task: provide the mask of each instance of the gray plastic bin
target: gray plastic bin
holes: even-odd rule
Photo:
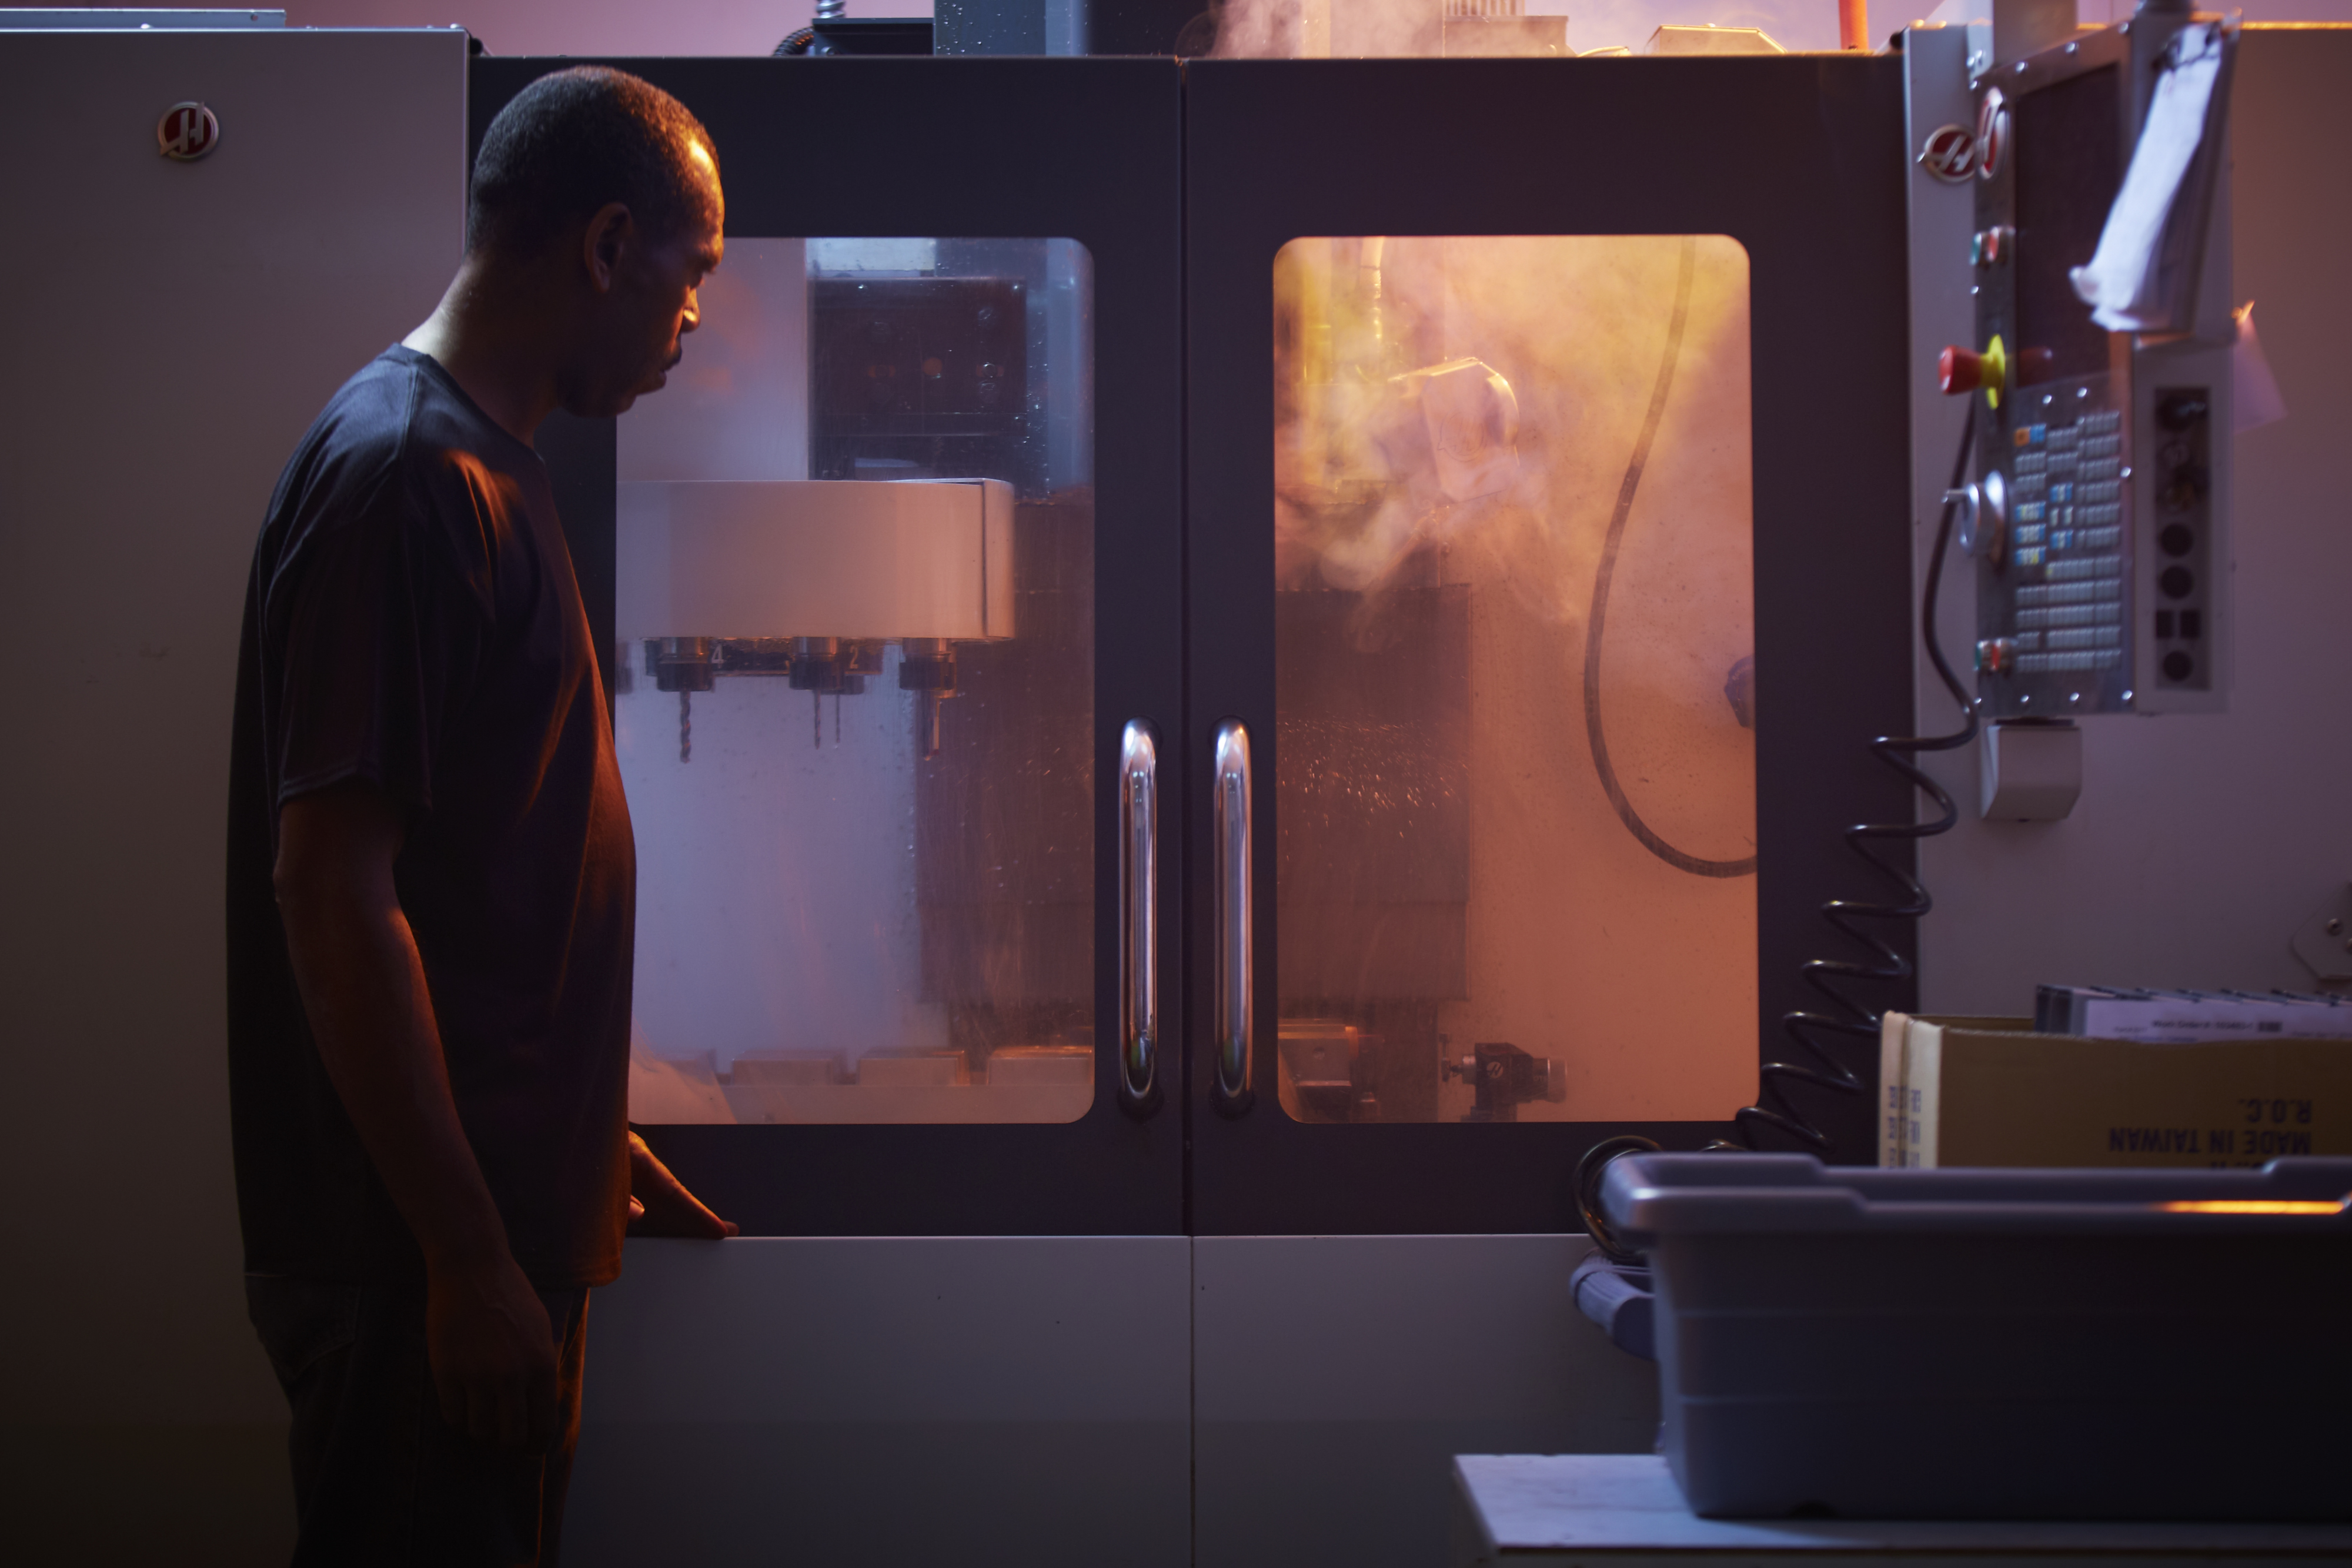
[[[1602,1183],[1602,1207],[1625,1241],[1647,1251],[1654,1275],[1665,1458],[1695,1512],[1727,1518],[1822,1513],[1858,1518],[2318,1520],[2352,1518],[2352,1159],[2285,1159],[2260,1170],[1915,1170],[1826,1167],[1806,1155],[1646,1155],[1617,1160]]]

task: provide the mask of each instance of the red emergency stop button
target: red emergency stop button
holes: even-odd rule
[[[1938,361],[1937,372],[1939,390],[1947,395],[1959,395],[1978,389],[1982,383],[1982,356],[1958,344],[1943,348]]]
[[[1982,388],[1990,405],[1998,409],[2009,371],[2009,360],[2001,338],[1995,336],[1981,354],[1958,345],[1946,346],[1939,356],[1937,368],[1938,388],[1948,395],[1961,395]]]

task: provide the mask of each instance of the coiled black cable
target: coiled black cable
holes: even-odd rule
[[[1813,1062],[1768,1061],[1761,1066],[1759,1102],[1734,1113],[1737,1142],[1718,1139],[1704,1146],[1709,1151],[1753,1152],[1758,1128],[1769,1127],[1817,1151],[1827,1151],[1831,1140],[1790,1100],[1785,1085],[1798,1082],[1847,1094],[1861,1092],[1861,1079],[1828,1050],[1820,1034],[1875,1039],[1881,1015],[1842,990],[1840,982],[1902,979],[1914,971],[1901,953],[1856,922],[1918,919],[1932,909],[1932,898],[1916,875],[1889,862],[1871,847],[1879,841],[1916,841],[1948,832],[1959,816],[1951,794],[1911,759],[1921,753],[1956,750],[1975,739],[1980,727],[1976,703],[1945,656],[1937,629],[1937,608],[1960,491],[1973,444],[1977,406],[1970,398],[1922,594],[1921,633],[1932,667],[1965,716],[1962,727],[1946,736],[1875,737],[1872,751],[1936,803],[1938,815],[1927,822],[1853,825],[1843,835],[1860,855],[1904,893],[1900,904],[1835,899],[1822,905],[1822,915],[1840,931],[1869,952],[1874,963],[1814,958],[1801,967],[1804,978],[1836,1011],[1800,1009],[1783,1015],[1783,1030]],[[1623,1135],[1594,1145],[1580,1161],[1573,1182],[1577,1208],[1588,1232],[1602,1253],[1622,1265],[1639,1262],[1639,1256],[1616,1238],[1599,1205],[1599,1185],[1608,1166],[1624,1154],[1657,1151],[1659,1145],[1639,1135]]]
[[[1843,982],[1900,980],[1914,973],[1908,958],[1862,923],[1917,920],[1932,909],[1932,899],[1915,872],[1904,870],[1874,849],[1881,841],[1915,841],[1948,831],[1958,822],[1958,810],[1949,792],[1913,760],[1920,753],[1954,750],[1970,744],[1980,729],[1976,703],[1953,670],[1942,649],[1937,622],[1937,605],[1958,502],[1973,444],[1977,407],[1971,397],[1927,573],[1921,613],[1921,633],[1929,660],[1945,687],[1964,712],[1964,726],[1947,736],[1876,737],[1870,744],[1874,753],[1935,803],[1938,814],[1930,821],[1856,824],[1843,834],[1859,855],[1902,891],[1901,904],[1833,899],[1822,905],[1823,917],[1869,954],[1871,962],[1817,957],[1801,966],[1804,979],[1833,1010],[1797,1009],[1783,1016],[1783,1031],[1811,1061],[1764,1062],[1758,1103],[1735,1113],[1736,1142],[1717,1141],[1709,1148],[1754,1150],[1758,1129],[1769,1128],[1820,1152],[1830,1148],[1829,1136],[1808,1121],[1786,1092],[1790,1084],[1805,1084],[1848,1095],[1862,1092],[1862,1080],[1830,1051],[1822,1036],[1876,1039],[1881,1014],[1841,988]]]
[[[814,26],[804,26],[786,36],[772,53],[776,57],[805,56],[809,53],[815,37]]]

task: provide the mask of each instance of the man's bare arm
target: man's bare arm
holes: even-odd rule
[[[393,869],[405,832],[401,808],[375,786],[354,780],[296,798],[282,808],[275,883],[296,978],[326,1068],[372,1161],[424,1251],[426,1267],[428,1351],[444,1419],[481,1444],[543,1448],[554,1434],[556,1351],[545,1307],[516,1263],[501,1220],[455,1109],[434,1010],[415,938],[397,897]]]

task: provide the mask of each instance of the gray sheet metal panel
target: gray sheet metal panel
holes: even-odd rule
[[[2231,102],[2233,284],[2239,302],[2252,300],[2263,347],[2287,403],[2288,418],[2237,436],[2233,508],[2234,679],[2228,713],[2084,722],[2082,799],[2062,823],[1985,822],[1976,813],[1979,760],[1976,747],[1931,760],[1928,767],[1964,803],[1957,830],[1923,846],[1922,869],[1937,904],[1922,926],[1921,1006],[1931,1013],[2024,1013],[2037,982],[2309,989],[2314,977],[2288,947],[2297,924],[2343,888],[2352,860],[2352,818],[2343,810],[2341,780],[2352,770],[2352,728],[2326,721],[2341,709],[2339,672],[2352,662],[2352,619],[2342,614],[2343,585],[2352,578],[2342,446],[2352,422],[2352,389],[2337,370],[2352,349],[2352,299],[2341,286],[2352,221],[2332,152],[2352,135],[2352,29],[2337,26],[2249,26]],[[1917,488],[1941,490],[1958,434],[1958,401],[1915,391],[1914,423],[1935,465]],[[1976,614],[1972,572],[1948,568],[1940,611],[1948,651],[1961,660]],[[1944,330],[1914,337],[1919,351],[1966,338],[1966,300],[1941,309]],[[1921,676],[1923,724],[1946,729],[1954,708],[1927,673]],[[1915,531],[1923,575],[1933,520]],[[1933,361],[1908,368],[1916,386],[1932,385]]]
[[[281,1561],[292,1540],[282,1400],[246,1316],[230,1164],[223,1007],[223,831],[239,615],[256,536],[282,465],[336,386],[430,312],[459,258],[464,184],[465,35],[456,30],[354,32],[257,28],[197,32],[30,31],[0,33],[0,76],[14,113],[5,191],[26,235],[0,262],[0,333],[12,371],[0,385],[0,650],[12,674],[9,763],[0,775],[0,1019],[10,1044],[11,1157],[44,1174],[40,1203],[12,1207],[0,1230],[15,1288],[0,1301],[0,1339],[43,1351],[10,1359],[0,1434],[10,1550],[26,1562]],[[191,98],[213,106],[223,135],[213,155],[184,165],[159,158],[153,127],[165,107]]]
[[[1353,1568],[1418,1568],[1444,1560],[1452,1455],[1464,1452],[1647,1453],[1655,1440],[1658,1416],[1655,1366],[1620,1353],[1575,1311],[1569,1277],[1591,1245],[1581,1235],[1203,1237],[1193,1241],[1195,1562],[1229,1568],[1347,1562]]]
[[[1976,348],[1968,254],[1973,222],[1973,188],[1936,179],[1916,162],[1919,148],[1937,128],[1956,124],[1973,131],[1977,107],[1969,90],[1967,27],[1945,27],[1906,32],[1906,196],[1911,277],[1908,364],[1905,368],[1910,402],[1916,594],[1924,590],[1927,559],[1937,534],[1941,503],[1966,420],[1969,399],[1943,395],[1937,385],[1937,355],[1947,344]],[[1946,653],[1968,685],[1974,615],[1974,578],[1956,551],[1946,570],[1937,612]],[[1915,642],[1921,723],[1946,732],[1960,726],[1959,711]],[[1973,784],[1974,748],[1963,754]]]
[[[1189,1562],[1190,1243],[1182,1238],[994,1238],[751,1239],[718,1244],[632,1241],[621,1281],[594,1297],[593,1356],[565,1554],[583,1564],[825,1563],[1181,1565]]]

